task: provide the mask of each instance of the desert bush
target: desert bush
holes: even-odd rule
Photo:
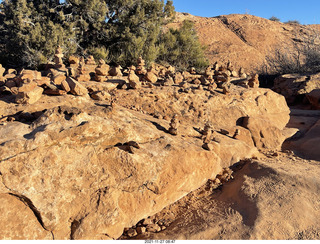
[[[182,27],[179,29],[171,29],[167,32],[162,34],[159,41],[160,51],[159,55],[157,59],[158,62],[163,63],[167,62],[175,66],[180,70],[184,70],[191,66],[200,69],[205,67],[209,65],[209,64],[204,55],[204,47],[200,43],[196,32],[194,28],[194,24],[190,21],[184,21]]]
[[[299,42],[296,42],[292,52],[292,48],[277,49],[271,54],[266,57],[266,62],[261,69],[260,73],[267,74],[275,74],[298,73],[314,73],[320,71],[320,33],[315,31],[314,30],[313,34],[307,35],[303,40],[299,39]]]
[[[300,25],[300,22],[297,20],[290,20],[284,23],[287,24],[296,24]]]
[[[166,60],[162,59],[166,57],[164,47],[162,42],[163,38],[162,26],[173,20],[175,13],[173,1],[168,0],[165,5],[164,0],[67,0],[63,1],[55,0],[5,0],[0,5],[0,24],[0,56],[2,64],[9,66],[19,66],[36,68],[41,63],[52,60],[55,48],[59,45],[63,48],[66,58],[73,53],[82,56],[94,55],[96,59],[102,58],[107,61],[113,61],[125,67],[135,63],[138,57],[142,56],[148,64],[158,60],[177,63],[181,56],[188,61],[193,58],[197,59],[196,63],[200,62],[200,55],[204,55],[194,31],[184,26],[179,32],[171,32],[175,37],[177,43],[170,44],[170,51],[175,54],[176,58]],[[185,41],[189,41],[193,45],[189,47]],[[184,50],[180,45],[186,46]],[[189,56],[187,49],[191,51]],[[198,56],[194,53],[198,50]]]
[[[75,35],[72,29],[73,28],[73,24],[64,21],[64,14],[58,9],[59,1],[47,1],[45,5],[42,1],[13,0],[15,1],[3,1],[0,7],[1,11],[4,15],[1,27],[4,31],[4,34],[0,36],[0,43],[3,43],[3,48],[0,52],[0,55],[7,65],[15,67],[21,66],[34,68],[41,63],[46,62],[52,59],[56,48],[58,45],[62,46],[66,53],[74,53],[76,50],[76,46]]]
[[[274,16],[273,16],[268,19],[272,21],[280,22],[280,19]]]

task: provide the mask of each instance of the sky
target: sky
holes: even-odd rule
[[[281,22],[285,22],[291,20],[297,20],[302,24],[320,24],[320,0],[303,0],[305,1],[297,0],[173,0],[173,4],[177,12],[186,12],[196,16],[209,17],[213,17],[221,15],[234,14],[249,14],[269,19],[270,17],[274,16],[280,19]]]

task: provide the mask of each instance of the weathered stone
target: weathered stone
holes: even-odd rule
[[[38,86],[41,86],[50,84],[51,80],[49,77],[41,77],[41,79],[35,79],[34,82],[36,82]]]
[[[184,77],[183,76],[180,72],[177,72],[174,77],[174,82],[175,84],[179,84],[179,83],[183,82]]]
[[[95,73],[100,76],[107,76],[109,74],[110,66],[106,64],[104,60],[102,59],[100,59],[99,62],[99,64],[97,68],[95,69]]]
[[[246,117],[243,124],[245,128],[246,128],[251,132],[252,138],[256,147],[260,149],[264,148],[273,149],[280,149],[281,146],[284,140],[286,139],[281,130],[272,124],[272,122],[265,119],[259,118],[254,118]]]
[[[151,225],[147,225],[146,230],[148,232],[155,232],[153,233],[160,232],[161,231],[161,227],[159,225],[155,224],[149,224]]]
[[[157,82],[158,78],[155,73],[151,70],[150,70],[146,73],[145,78],[146,80],[152,83],[153,83]]]
[[[62,89],[67,92],[70,92],[71,90],[69,85],[67,81],[65,80],[63,80],[61,84]]]
[[[18,77],[21,82],[24,83],[32,82],[32,81],[37,79],[41,79],[41,73],[33,70],[23,70]]]
[[[68,59],[70,66],[72,64],[79,65],[80,60],[79,57],[77,57],[72,55],[68,57],[70,58]]]
[[[95,66],[96,64],[94,57],[91,55],[86,59],[85,64],[87,65],[91,65]]]
[[[313,108],[318,109],[320,109],[320,89],[314,89],[316,90],[312,90],[310,93],[306,94],[306,96],[308,100],[313,107]]]
[[[45,230],[37,218],[36,211],[30,200],[26,198],[22,195],[6,194],[0,193],[0,217],[1,221],[0,226],[0,240],[36,240],[34,239],[42,240],[52,240],[52,234],[48,231]]]
[[[140,227],[142,226],[138,227],[137,226],[137,230],[136,228],[138,234],[142,234],[146,232],[146,227]]]
[[[253,75],[248,81],[248,83],[249,87],[254,88],[258,88],[259,86],[259,75],[257,74]]]
[[[119,65],[116,66],[111,68],[109,72],[109,75],[112,76],[119,76],[117,77],[123,76],[122,71],[121,72],[122,67]]]
[[[129,83],[131,88],[136,89],[141,88],[141,85],[139,77],[136,75],[134,70],[130,70],[128,78]]]
[[[127,234],[129,237],[133,237],[137,235],[137,231],[135,229],[132,229],[128,230]]]
[[[62,74],[59,74],[53,77],[52,78],[52,82],[56,85],[61,85],[62,81],[65,80],[66,80],[66,76]]]
[[[90,95],[92,99],[102,101],[109,100],[111,99],[111,95],[108,92],[104,91],[97,91],[90,94]]]
[[[87,95],[88,94],[88,90],[82,85],[78,82],[72,78],[71,77],[67,77],[66,81],[68,84],[70,88],[70,92],[74,95],[81,96]],[[66,90],[65,87],[64,90]]]
[[[1,66],[3,65],[1,63],[0,66],[0,77],[2,77],[3,76],[5,72],[5,68]]]
[[[43,88],[37,86],[31,90],[31,86],[27,86],[29,87],[20,87],[15,101],[18,103],[27,104],[33,104],[37,102],[41,97],[44,90]]]

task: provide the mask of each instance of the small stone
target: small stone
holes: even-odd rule
[[[52,82],[57,85],[61,85],[62,81],[65,80],[66,80],[66,76],[62,74],[59,74],[57,75],[52,78]]]
[[[137,227],[137,232],[138,234],[142,234],[146,232],[146,227]]]
[[[127,235],[130,237],[138,236],[136,235],[138,234],[137,231],[135,229],[131,229],[127,231]]]
[[[149,232],[155,232],[153,233],[160,232],[161,231],[161,227],[159,225],[155,224],[149,224],[151,225],[147,225],[146,230]]]
[[[152,219],[148,218],[147,219],[143,219],[145,220],[141,223],[146,226],[149,225],[154,224]]]
[[[213,149],[214,149],[212,144],[210,143],[205,143],[202,145],[202,149],[203,147],[204,149],[209,151],[213,151]]]
[[[16,102],[22,104],[33,104],[38,101],[41,97],[44,90],[44,89],[38,86],[33,89],[29,91],[20,91],[20,88],[16,97]]]
[[[68,77],[67,80],[66,80],[70,88],[70,92],[74,95],[80,96],[84,96],[84,95],[88,94],[88,90],[78,82],[72,78],[70,77]]]

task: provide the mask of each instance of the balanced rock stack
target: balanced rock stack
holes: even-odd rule
[[[249,78],[248,83],[249,87],[254,88],[259,88],[259,75],[257,74],[253,74],[255,75],[252,75],[250,79]]]
[[[213,138],[213,132],[211,123],[207,122],[204,127],[204,131],[203,129],[202,134],[203,143],[202,147],[207,150],[211,151],[213,149],[210,143],[211,143],[211,142]]]
[[[136,74],[135,71],[135,67],[133,66],[131,66],[129,72],[128,79],[130,87],[134,89],[137,89],[141,87],[140,79],[139,78]]]
[[[211,68],[212,67],[207,67],[205,71],[205,73],[202,77],[201,75],[201,83],[202,85],[206,85],[206,86],[214,82],[214,81],[213,77],[214,73]]]
[[[85,63],[84,57],[82,57],[81,56],[80,61],[78,68],[78,72],[77,72],[78,74],[76,78],[77,81],[89,81],[91,78],[90,73],[90,69],[88,69],[87,65]]]
[[[17,86],[18,84],[17,94],[15,100],[17,103],[26,104],[33,104],[38,101],[41,97],[44,90],[44,89],[38,86],[35,80],[40,79],[41,79],[41,73],[36,71],[30,70],[23,70],[19,76],[15,79]]]
[[[115,66],[110,69],[109,74],[110,76],[117,77],[122,77],[123,75],[121,69],[122,71],[122,68],[119,64]]]
[[[233,66],[231,62],[232,61],[228,61],[227,66],[227,70],[230,72],[232,77],[238,77],[238,73],[235,71]]]
[[[145,67],[145,61],[141,58],[143,57],[139,57],[137,61],[137,64],[136,71],[135,71],[137,75],[144,75],[148,72],[147,71]]]
[[[168,131],[171,135],[177,135],[178,133],[178,128],[179,122],[177,114],[175,114],[171,120],[170,125],[170,127]]]
[[[85,64],[87,72],[89,72],[89,74],[92,73],[96,72],[95,71],[95,69],[97,65],[95,61],[93,56],[91,55],[86,59]]]
[[[95,69],[95,81],[99,82],[103,82],[107,80],[107,77],[109,73],[110,66],[106,64],[104,60],[102,59],[99,60],[99,64]]]
[[[62,49],[59,45],[55,52],[54,59],[54,64],[55,62],[54,68],[57,69],[61,70],[65,70],[65,64],[64,66],[62,58],[64,57],[62,50]]]

